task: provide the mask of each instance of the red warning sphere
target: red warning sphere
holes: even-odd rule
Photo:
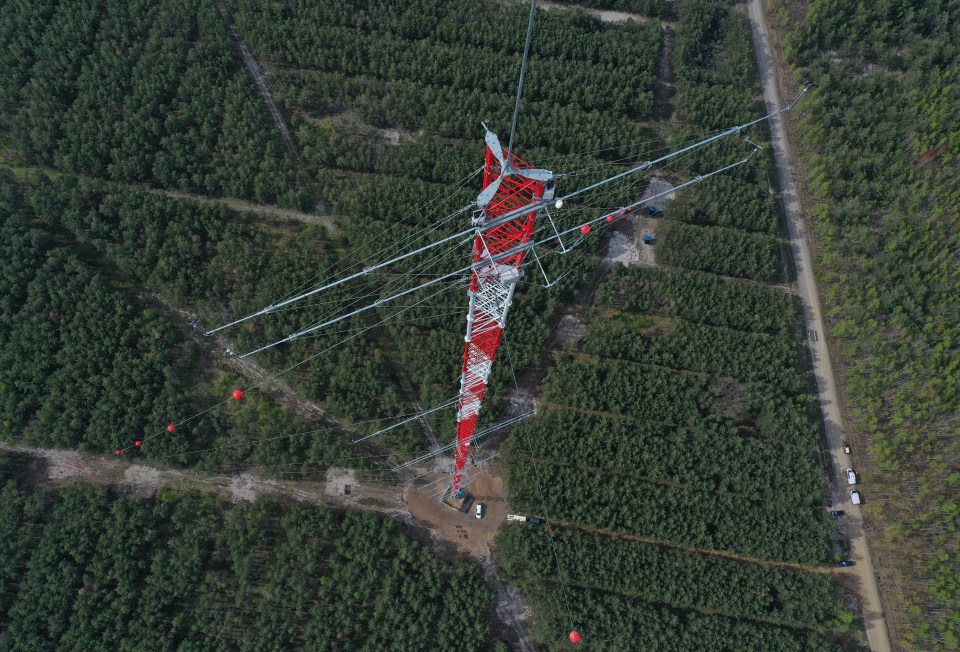
[[[173,432],[174,432],[176,428],[174,424],[169,424],[167,427],[167,431],[172,433]]]
[[[239,401],[243,399],[244,395],[244,392],[240,389],[236,389],[232,392],[232,396],[233,400]]]
[[[581,640],[581,634],[576,630],[572,630],[569,635],[569,640],[573,643],[579,643]]]
[[[107,459],[105,455],[103,456],[101,456],[101,460],[105,460]]]
[[[121,454],[121,450],[119,449],[118,448],[115,452],[116,455],[120,455]]]
[[[142,441],[140,440],[136,440],[135,442],[135,446],[138,447],[139,447],[142,445]]]
[[[589,224],[585,224],[580,227],[580,233],[584,235],[588,235],[591,231],[591,227]]]
[[[613,215],[610,215],[606,217],[606,221],[612,223],[614,220],[615,219]]]

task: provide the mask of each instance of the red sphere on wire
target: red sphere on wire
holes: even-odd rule
[[[105,455],[103,456],[101,456],[101,460],[105,460],[107,459]]]
[[[115,452],[116,455],[120,455],[121,454],[121,450],[119,449],[118,448]]]
[[[169,424],[167,427],[167,431],[172,433],[173,432],[174,432],[176,428],[174,424]]]
[[[614,220],[615,219],[613,215],[610,215],[606,217],[606,221],[612,223]]]
[[[140,440],[136,440],[135,442],[135,446],[138,447],[139,447],[142,445],[142,441]]]
[[[588,235],[591,231],[591,227],[589,224],[585,224],[581,226],[579,230],[580,230],[581,234],[586,235]]]
[[[239,401],[243,399],[244,397],[244,392],[240,389],[236,389],[232,392],[232,396],[233,400]]]
[[[576,630],[572,630],[569,635],[569,640],[573,643],[579,643],[581,640],[581,634]]]

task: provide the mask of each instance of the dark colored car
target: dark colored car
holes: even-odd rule
[[[855,562],[851,560],[844,560],[837,563],[841,567],[850,567],[855,566]]]
[[[845,515],[845,512],[842,510],[832,510],[834,511],[830,511],[830,515],[834,517],[841,517]]]
[[[528,522],[534,525],[539,525],[543,524],[544,520],[536,517],[530,517],[529,519],[528,517]]]

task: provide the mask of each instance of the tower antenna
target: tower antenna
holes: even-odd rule
[[[521,66],[510,134],[507,149],[506,158],[509,159],[513,150],[514,138],[518,121],[521,98],[524,81],[526,65],[528,60],[536,9],[537,0],[531,0],[531,5]]]

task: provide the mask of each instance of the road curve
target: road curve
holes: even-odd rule
[[[770,121],[771,137],[796,271],[796,280],[801,298],[814,370],[833,466],[834,476],[830,484],[834,490],[834,498],[847,512],[847,530],[850,537],[851,553],[860,581],[860,595],[866,633],[870,649],[876,652],[888,652],[892,650],[873,566],[866,539],[860,506],[851,505],[843,470],[850,465],[850,459],[842,451],[843,423],[834,374],[827,345],[819,297],[798,194],[786,130],[782,114]],[[773,60],[762,0],[749,0],[748,11],[766,107],[771,112],[781,108],[776,69]]]

